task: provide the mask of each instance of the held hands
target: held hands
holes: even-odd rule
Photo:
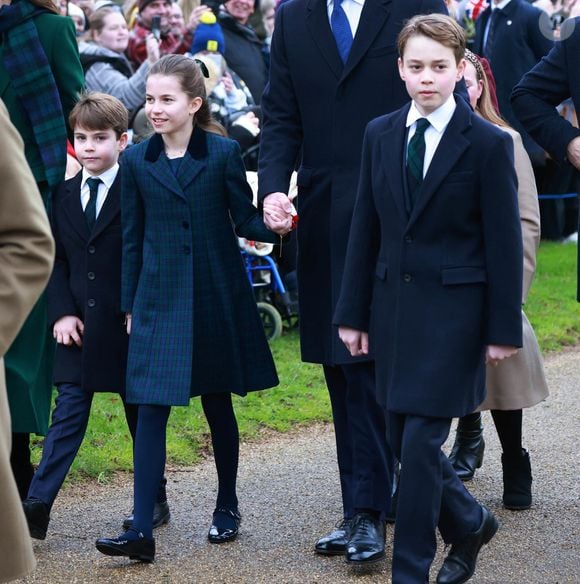
[[[571,141],[568,145],[567,150],[567,157],[569,161],[576,169],[580,170],[580,136]]]
[[[53,336],[58,344],[62,344],[66,346],[72,346],[74,342],[79,347],[82,347],[82,336],[84,332],[84,325],[82,321],[75,316],[65,316],[56,321],[53,327]]]
[[[263,202],[264,218],[264,222],[267,228],[281,236],[290,232],[293,228],[293,217],[297,215],[296,210],[294,206],[286,194],[279,192],[275,192],[266,196]]]
[[[355,357],[368,354],[369,350],[368,333],[351,328],[341,326],[339,329],[339,337],[353,357]]]
[[[512,356],[516,354],[518,351],[517,347],[498,345],[488,345],[486,348],[486,365],[497,366],[499,362]]]

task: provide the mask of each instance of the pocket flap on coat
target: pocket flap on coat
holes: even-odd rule
[[[386,280],[387,272],[387,264],[384,262],[379,261],[378,263],[377,261],[375,273],[378,278],[382,280]]]
[[[458,267],[444,268],[441,270],[442,282],[443,285],[452,285],[476,283],[485,283],[487,280],[485,267],[475,267],[465,266],[463,267]]]

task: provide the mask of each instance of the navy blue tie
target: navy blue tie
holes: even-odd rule
[[[353,41],[353,36],[348,19],[344,10],[342,7],[342,0],[334,0],[333,5],[333,10],[331,16],[331,26],[332,30],[342,62],[346,63]]]
[[[100,178],[91,177],[87,179],[87,183],[90,191],[89,200],[85,208],[84,212],[88,227],[91,232],[96,221],[96,207],[98,191],[99,186],[102,182]]]

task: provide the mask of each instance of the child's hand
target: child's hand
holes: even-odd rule
[[[284,235],[288,233],[292,230],[292,216],[296,214],[296,210],[286,194],[279,192],[275,192],[266,196],[263,203],[264,215],[264,222],[267,228],[280,235]]]
[[[228,71],[225,71],[221,79],[222,82],[225,90],[228,95],[232,94],[236,88],[235,88],[232,77]]]
[[[499,362],[512,356],[519,351],[516,347],[499,345],[488,345],[486,348],[486,365],[497,366]]]
[[[126,316],[125,321],[127,334],[130,335],[131,331],[132,317],[131,313],[127,313]]]
[[[62,344],[70,347],[73,343],[80,347],[82,346],[82,341],[81,337],[84,332],[84,325],[82,321],[75,316],[64,316],[55,323],[53,327],[53,336],[58,344]]]
[[[369,345],[368,340],[368,333],[351,328],[341,326],[339,329],[339,337],[353,357],[364,355],[368,354]]]

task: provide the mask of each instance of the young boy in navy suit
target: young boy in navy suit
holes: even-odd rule
[[[55,265],[48,287],[48,312],[57,346],[55,356],[54,381],[58,391],[50,428],[44,443],[42,457],[23,505],[32,537],[45,539],[48,526],[50,510],[84,438],[94,392],[114,392],[124,396],[128,341],[123,314],[120,309],[121,287],[121,253],[120,178],[118,159],[127,144],[128,112],[118,98],[94,92],[83,95],[70,114],[70,125],[74,132],[75,151],[84,169],[71,179],[62,183],[54,196],[51,221],[57,249]],[[137,407],[124,403],[126,418],[132,437],[136,433]],[[167,522],[169,514],[163,487],[158,501],[163,522]]]
[[[485,397],[485,363],[495,364],[515,353],[522,342],[521,310],[522,248],[511,137],[476,116],[462,98],[452,95],[456,83],[463,76],[465,41],[463,29],[451,18],[435,14],[411,18],[399,36],[399,71],[413,102],[396,112],[373,120],[366,129],[358,194],[352,222],[342,288],[334,319],[340,336],[352,355],[374,354],[379,396],[385,406],[390,444],[401,463],[400,488],[395,530],[392,571],[394,584],[425,584],[436,550],[436,527],[451,548],[437,577],[438,584],[458,584],[471,579],[480,547],[491,539],[499,527],[490,510],[476,502],[461,483],[441,448],[447,438],[452,418],[474,410]]]

